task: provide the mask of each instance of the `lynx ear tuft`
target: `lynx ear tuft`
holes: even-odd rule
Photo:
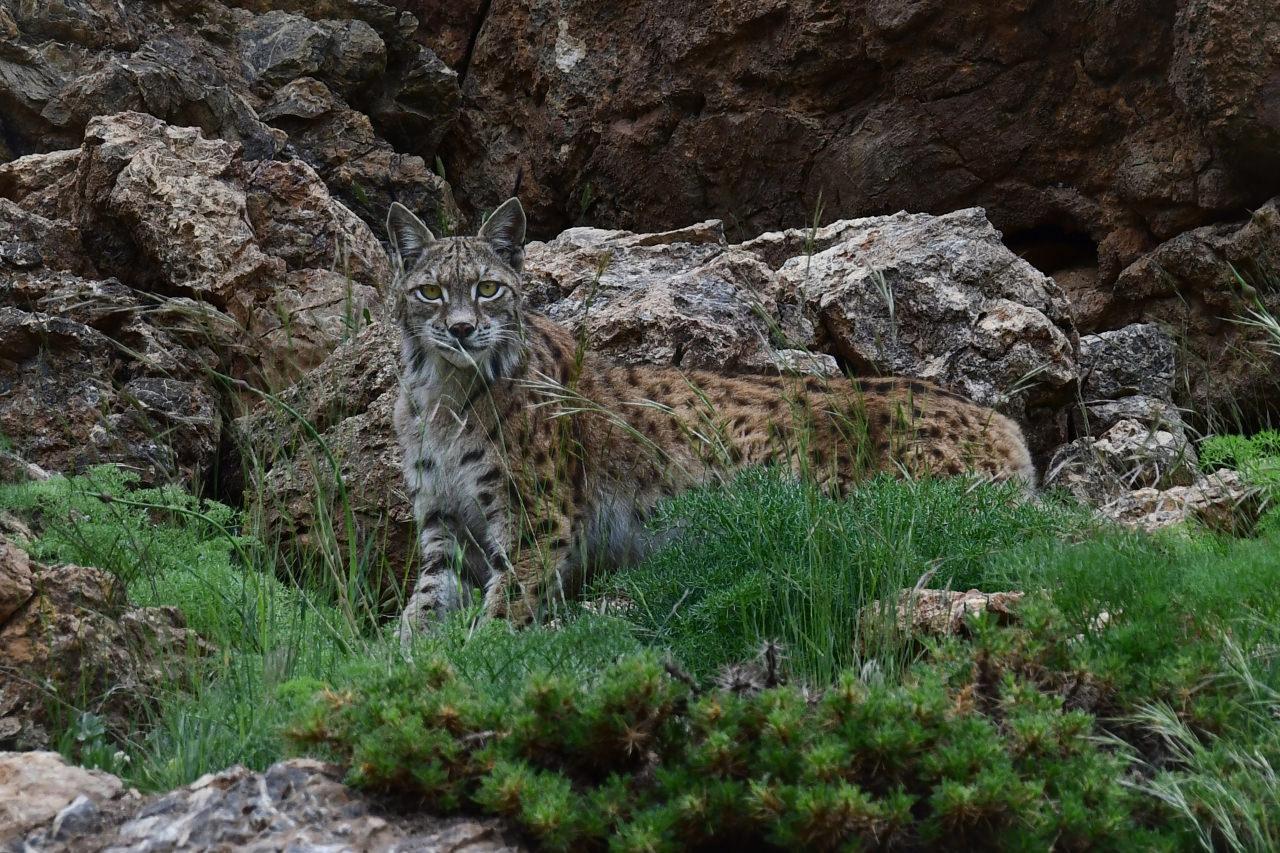
[[[420,219],[400,203],[394,201],[389,210],[386,223],[386,228],[389,240],[397,261],[403,266],[422,251],[424,247],[435,239],[434,235]]]
[[[526,217],[518,198],[512,197],[495,209],[482,226],[478,236],[488,241],[498,255],[504,259],[517,272],[522,268],[524,256],[523,249],[526,227]]]

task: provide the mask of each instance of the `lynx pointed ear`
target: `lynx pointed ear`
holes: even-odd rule
[[[415,256],[429,243],[435,239],[434,235],[420,219],[400,203],[394,201],[389,210],[386,223],[387,234],[397,261],[403,266],[407,260]]]
[[[480,229],[479,236],[489,242],[497,253],[516,271],[521,270],[524,256],[523,249],[526,227],[526,217],[518,198],[512,197],[499,206],[488,218]]]

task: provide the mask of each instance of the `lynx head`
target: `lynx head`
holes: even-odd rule
[[[441,367],[480,372],[487,381],[508,373],[520,356],[521,276],[526,218],[518,199],[510,198],[492,213],[475,237],[436,238],[415,215],[399,203],[392,203],[386,223],[396,269],[394,283],[396,308],[404,339],[404,354],[409,365],[420,368],[429,358]]]

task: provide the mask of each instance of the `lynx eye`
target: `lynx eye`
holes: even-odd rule
[[[437,284],[427,284],[415,290],[414,295],[420,300],[424,302],[433,302],[442,299],[442,288]]]
[[[478,295],[482,298],[491,298],[497,295],[502,286],[499,282],[493,281],[482,281],[478,284],[477,291]]]

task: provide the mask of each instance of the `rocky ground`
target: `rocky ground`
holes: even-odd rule
[[[1117,521],[1150,530],[1194,517],[1230,529],[1251,497],[1234,472],[1202,475],[1191,439],[1218,417],[1253,425],[1274,414],[1280,354],[1240,319],[1257,306],[1280,312],[1280,10],[1264,0],[1049,4],[882,2],[552,4],[538,0],[421,2],[254,0],[70,0],[0,5],[0,482],[119,462],[147,484],[173,483],[235,501],[271,493],[259,509],[271,532],[307,543],[333,512],[326,465],[336,464],[346,484],[358,547],[376,543],[398,575],[411,571],[413,533],[389,422],[397,367],[382,300],[390,272],[379,225],[391,200],[404,202],[442,232],[467,227],[519,185],[536,237],[527,258],[528,300],[616,360],[750,371],[897,373],[930,378],[1019,419],[1048,484],[1064,487]],[[146,804],[102,776],[62,767],[74,780],[47,796],[23,780],[58,763],[35,753],[0,756],[0,790],[24,792],[0,819],[23,828],[0,838],[15,849],[176,849],[139,840],[191,831],[193,813],[213,844],[381,849],[499,850],[508,842],[491,826],[465,823],[412,827],[389,824],[310,763],[228,773]],[[53,682],[84,677],[123,686],[104,713],[128,716],[149,683],[168,678],[164,650],[200,646],[174,611],[130,607],[106,572],[77,566],[41,567],[0,539],[0,657]],[[0,684],[0,746],[46,746],[38,678]],[[261,816],[247,836],[217,817],[243,807]]]
[[[305,758],[282,762],[258,774],[239,766],[203,778],[182,789],[157,797],[143,797],[112,775],[67,765],[62,756],[48,752],[0,753],[0,850],[59,853],[158,853],[183,850],[267,851],[367,851],[371,853],[503,853],[525,849],[493,821],[401,816],[339,783],[337,769]]]

